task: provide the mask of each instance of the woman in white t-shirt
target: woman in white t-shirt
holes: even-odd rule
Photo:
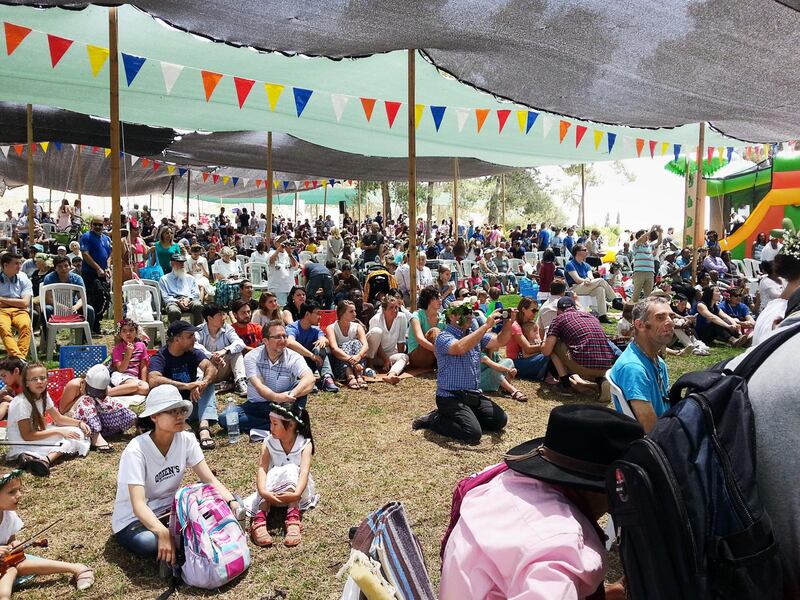
[[[192,432],[184,431],[186,421],[192,409],[192,403],[182,398],[177,388],[172,385],[160,385],[149,392],[141,418],[149,417],[154,425],[154,430],[135,437],[124,450],[120,460],[116,496],[112,517],[112,530],[118,543],[127,550],[139,556],[154,557],[174,565],[176,558],[175,548],[166,524],[175,494],[181,486],[186,470],[191,469],[200,481],[214,486],[236,514],[241,508],[231,492],[218,481],[208,466],[198,442]]]
[[[233,249],[226,246],[220,252],[221,259],[214,262],[213,269],[216,281],[225,281],[229,279],[236,279],[241,277],[241,271],[239,263],[235,258],[235,253]]]
[[[190,247],[190,255],[187,259],[185,264],[186,272],[195,278],[201,293],[201,301],[205,301],[206,295],[214,295],[214,288],[210,282],[210,272],[207,260],[202,254],[202,247],[196,244]]]
[[[251,262],[255,262],[267,264],[269,261],[269,254],[266,250],[266,243],[262,241],[257,244],[255,251],[251,254],[250,259]]]

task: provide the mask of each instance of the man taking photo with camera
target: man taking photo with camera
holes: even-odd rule
[[[437,409],[414,420],[412,429],[429,429],[441,435],[464,441],[469,444],[479,444],[483,432],[503,430],[507,421],[507,415],[499,406],[480,391],[480,360],[481,350],[495,351],[507,344],[512,335],[512,324],[516,317],[516,310],[498,309],[488,315],[486,322],[474,331],[470,331],[473,321],[471,304],[456,301],[450,304],[445,313],[447,325],[436,338],[435,351],[438,366],[436,400]],[[496,335],[489,333],[501,318],[503,322],[502,330]]]

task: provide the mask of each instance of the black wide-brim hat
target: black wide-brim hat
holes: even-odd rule
[[[505,462],[509,468],[519,473],[544,481],[591,491],[605,492],[605,477],[610,464],[623,456],[632,442],[643,437],[644,431],[637,421],[609,408],[593,405],[565,405],[554,408],[550,413],[545,436],[525,442],[511,449],[505,456]]]

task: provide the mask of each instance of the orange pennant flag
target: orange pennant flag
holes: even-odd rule
[[[22,155],[24,149],[24,145],[22,144],[16,144],[15,146],[14,144],[14,149],[17,155],[20,156]]]
[[[260,188],[262,181],[261,179],[257,179],[255,180],[256,182],[257,188]]]
[[[641,155],[644,145],[644,140],[641,138],[637,138],[636,141],[637,157],[641,157]]]
[[[4,25],[4,29],[6,41],[7,53],[10,56],[27,36],[31,32],[30,28],[25,27],[5,22]]]
[[[207,172],[202,172],[202,176],[203,182],[207,182],[207,181],[209,177],[209,173]]]
[[[564,120],[560,120],[560,143],[563,143],[563,141],[572,123]]]
[[[204,88],[206,101],[209,102],[210,98],[222,77],[224,76],[221,74],[209,71],[201,70],[201,74]]]
[[[489,109],[475,109],[476,118],[477,126],[477,133],[481,133],[480,132],[490,111]]]
[[[575,136],[576,148],[579,146],[588,128],[582,125],[576,125],[576,132]]]
[[[141,161],[141,165],[143,168],[147,168],[149,166],[150,162],[150,160],[146,158],[143,158]]]
[[[360,99],[365,115],[367,121],[370,122],[376,101],[374,98],[369,98],[361,97]]]

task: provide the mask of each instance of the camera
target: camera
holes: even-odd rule
[[[505,309],[505,308],[500,310],[500,319],[505,320],[509,319],[511,317],[512,311],[509,309]]]

